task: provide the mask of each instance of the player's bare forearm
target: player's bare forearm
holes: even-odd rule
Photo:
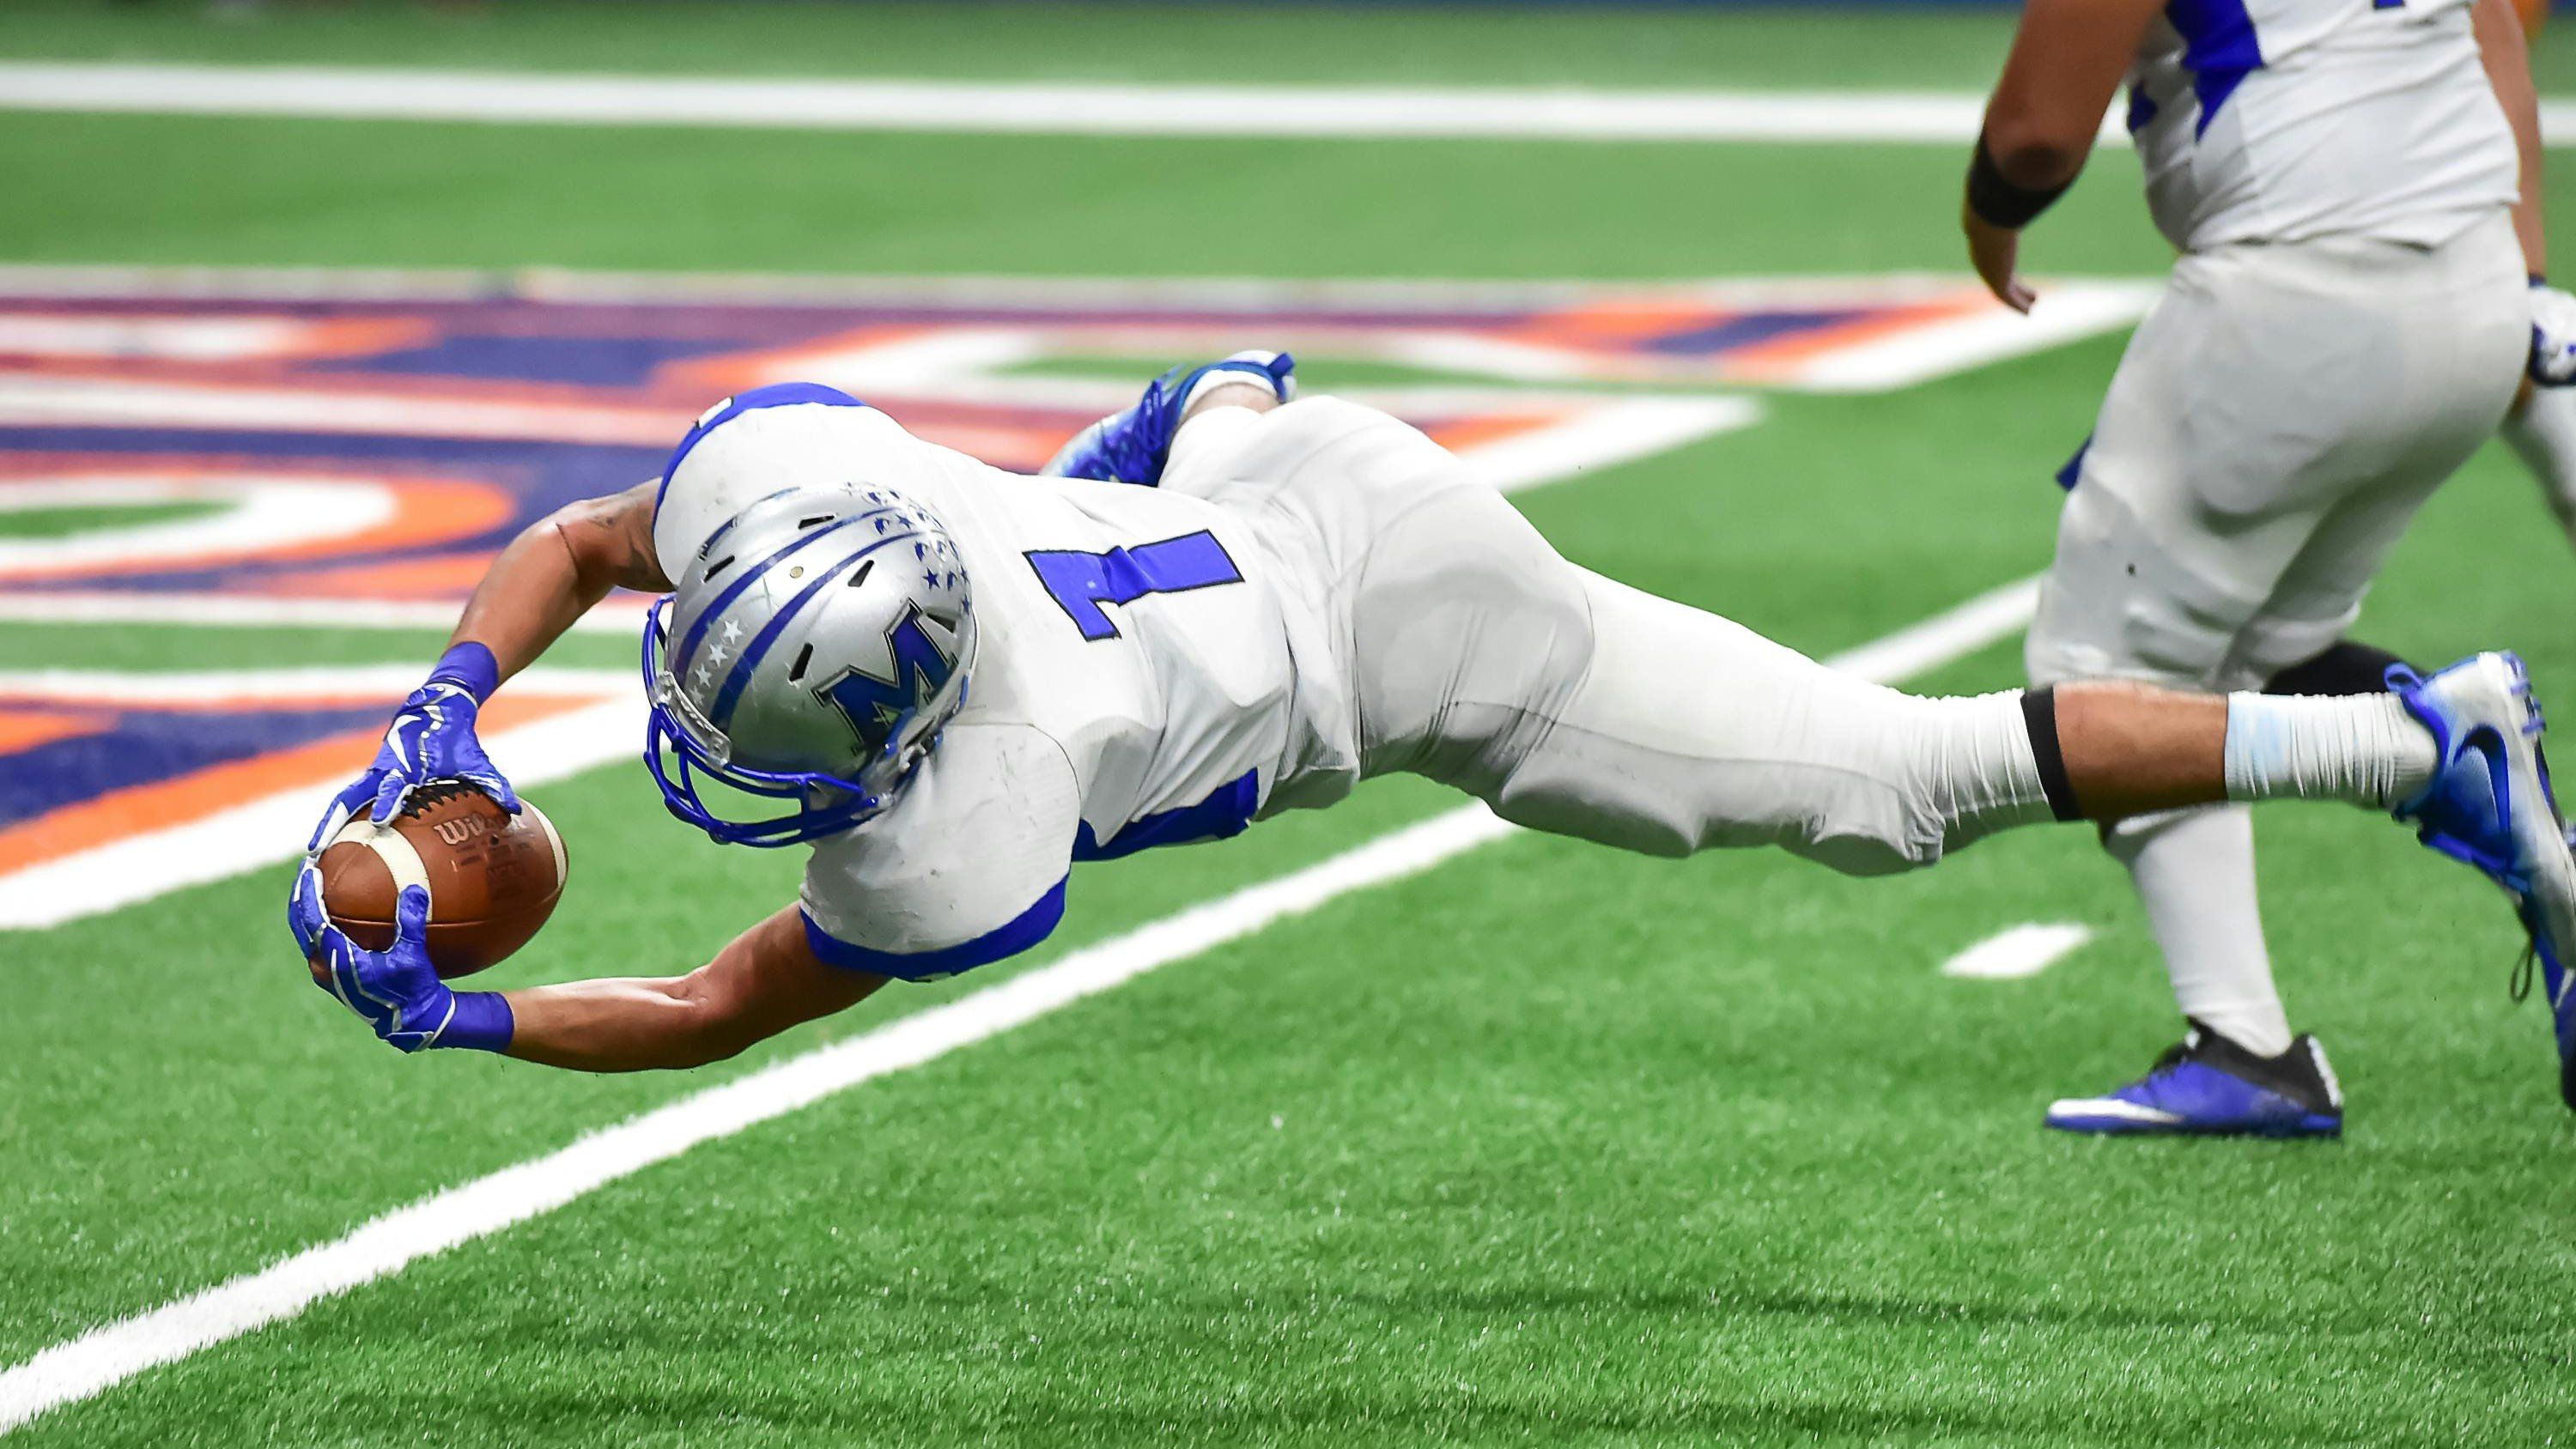
[[[525,667],[617,586],[658,593],[671,588],[652,552],[651,528],[657,484],[649,481],[625,492],[570,504],[525,529],[497,556],[469,600],[450,643],[477,642],[490,649],[503,680]]]
[[[2545,153],[2541,136],[2537,92],[2530,71],[2526,36],[2519,15],[2510,0],[2476,0],[2472,10],[2473,26],[2488,77],[2515,136],[2519,159],[2519,200],[2514,211],[2514,225],[2530,272],[2537,276],[2547,271],[2547,254],[2541,207]]]
[[[2018,311],[2029,312],[2037,297],[2019,271],[2019,233],[2081,173],[2111,100],[2157,7],[2152,0],[2029,0],[2003,72],[1988,102],[1960,214],[1972,266],[1998,300]]]
[[[2074,179],[2087,160],[2112,99],[2134,59],[2148,24],[2162,7],[2158,0],[2031,0],[2025,7],[2009,56],[1985,111],[1984,140],[2004,178],[2017,185],[2034,189],[2062,187]]]
[[[605,1072],[689,1068],[723,1060],[789,1027],[846,1009],[874,992],[887,978],[827,965],[811,955],[797,908],[789,907],[746,931],[706,966],[680,977],[592,979],[505,993],[515,1023],[507,1054],[523,1060],[575,1070]]]

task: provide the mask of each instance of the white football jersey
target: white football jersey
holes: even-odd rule
[[[2513,136],[2481,63],[2466,0],[2171,0],[2149,31],[2131,80],[2129,126],[2144,164],[2150,209],[2161,232],[2182,250],[2347,234],[2434,246],[2517,198],[2519,169]]]
[[[893,490],[938,518],[964,557],[980,639],[962,711],[888,807],[850,831],[816,842],[801,895],[811,941],[828,961],[910,979],[933,979],[1020,951],[1048,934],[1063,911],[1068,863],[1240,832],[1279,784],[1317,754],[1314,723],[1300,716],[1279,562],[1255,523],[1205,500],[1142,487],[1010,474],[914,437],[873,407],[808,402],[743,411],[700,435],[666,479],[653,528],[657,554],[672,575],[741,507],[788,487],[849,485]]]

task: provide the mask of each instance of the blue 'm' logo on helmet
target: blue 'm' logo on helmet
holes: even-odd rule
[[[838,710],[848,721],[864,750],[872,753],[883,748],[912,713],[927,705],[952,677],[956,664],[925,626],[925,615],[917,604],[911,604],[887,635],[895,678],[885,680],[852,667],[815,693]]]

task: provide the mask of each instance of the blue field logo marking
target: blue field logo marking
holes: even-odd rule
[[[920,434],[1009,468],[1030,469],[1167,361],[1284,337],[1312,358],[1403,364],[1479,383],[1381,390],[1370,397],[1464,452],[1580,427],[1620,398],[1564,392],[1566,383],[1658,389],[1890,387],[2125,322],[2144,301],[2125,283],[2060,287],[2053,325],[2003,317],[1967,282],[1943,280],[1742,281],[1670,287],[994,283],[988,300],[956,287],[892,280],[814,283],[794,301],[743,284],[594,282],[456,296],[451,282],[414,299],[318,273],[297,280],[292,303],[195,279],[186,293],[158,294],[148,273],[127,287],[55,296],[29,268],[0,289],[0,510],[65,493],[124,503],[202,501],[205,515],[140,531],[41,541],[0,538],[0,594],[272,600],[366,599],[389,605],[457,602],[489,553],[530,520],[563,503],[648,479],[709,400],[792,377],[825,381],[867,397]],[[1132,356],[1133,378],[1076,379],[1024,371],[1054,358]]]

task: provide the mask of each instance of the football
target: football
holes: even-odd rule
[[[400,888],[418,883],[431,892],[428,953],[441,978],[453,978],[486,969],[514,953],[540,930],[561,896],[566,877],[566,852],[556,829],[532,801],[513,815],[478,790],[461,782],[438,781],[414,790],[401,814],[388,827],[363,814],[348,821],[325,848],[320,860],[324,906],[332,919],[354,942],[371,950],[386,949],[394,939],[395,904]]]

